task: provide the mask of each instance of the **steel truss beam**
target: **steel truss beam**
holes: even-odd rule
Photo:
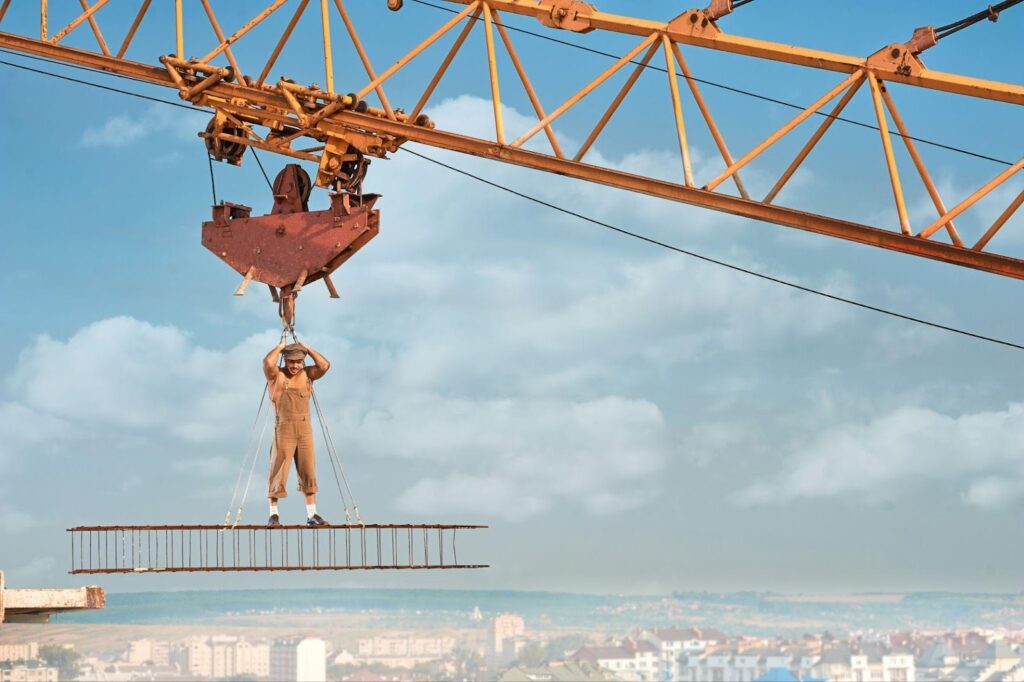
[[[668,22],[660,22],[596,11],[578,19],[587,24],[586,30],[602,30],[617,33],[645,37],[654,33],[664,33],[672,42],[785,63],[844,73],[854,73],[865,66],[865,58],[727,34],[719,29],[703,10],[693,9]],[[1024,105],[1024,85],[1016,85],[925,69],[918,73],[899,73],[894,64],[885,80],[952,93]],[[487,0],[492,8],[513,14],[544,20],[566,8],[565,0]],[[906,47],[898,44],[886,48],[879,53],[889,52],[892,59],[901,58],[905,55],[891,55],[891,50]],[[454,4],[469,4],[475,0],[445,0]],[[875,68],[885,68],[879,63]]]
[[[1024,201],[1022,193],[971,247],[966,246],[952,221],[1024,168],[1024,159],[1012,165],[949,210],[937,191],[886,85],[896,83],[1019,105],[1024,104],[1024,86],[928,70],[908,45],[892,44],[867,59],[727,35],[704,10],[690,10],[669,22],[654,22],[601,12],[584,3],[565,0],[448,0],[466,6],[382,72],[376,71],[342,0],[333,1],[369,81],[354,96],[335,95],[328,1],[318,3],[327,89],[281,81],[272,86],[264,82],[310,1],[300,0],[257,80],[244,77],[230,47],[287,2],[275,0],[226,38],[208,0],[202,4],[219,43],[196,50],[203,60],[161,57],[164,69],[122,58],[150,3],[143,2],[116,58],[108,54],[98,26],[103,0],[91,5],[81,0],[83,12],[53,38],[46,38],[46,2],[41,5],[40,39],[0,32],[1,47],[128,76],[177,89],[184,99],[216,110],[219,122],[232,128],[217,128],[211,136],[321,163],[318,184],[329,184],[331,164],[352,151],[382,157],[411,141],[865,244],[1017,278],[1024,279],[1024,260],[984,250]],[[881,134],[882,167],[887,170],[899,224],[886,230],[776,204],[777,196],[860,88],[870,96]],[[752,150],[734,158],[680,50],[680,46],[701,47],[848,75]],[[667,87],[679,144],[682,182],[669,182],[586,163],[582,159],[604,130],[655,53],[661,50],[669,73]],[[536,18],[549,27],[584,32],[600,30],[638,36],[641,42],[556,107],[544,109],[505,27],[501,12]],[[489,87],[494,110],[494,139],[471,137],[435,125],[419,115],[470,33],[478,25],[485,32]],[[762,202],[750,199],[738,173],[815,114],[826,117]],[[602,116],[573,157],[564,154],[553,123],[629,64],[637,66]],[[393,76],[460,24],[464,24],[410,116],[392,107],[383,90]],[[725,170],[703,183],[693,178],[679,77],[683,77],[724,161]],[[505,140],[498,66],[498,47],[503,45],[538,117],[535,125],[513,141]],[[923,228],[911,226],[889,127],[890,117],[936,210],[938,216]],[[68,47],[57,42],[85,22],[90,22],[102,53]],[[543,130],[554,154],[523,149],[524,143]],[[184,25],[178,16],[173,37],[179,55],[184,54]],[[291,143],[302,137],[315,139],[317,147],[293,149]],[[360,100],[375,92],[382,108],[369,107]],[[735,183],[739,197],[719,191],[727,182]],[[206,63],[214,57],[228,59],[231,69]],[[252,127],[268,127],[271,133],[261,136]],[[932,238],[941,231],[951,243]],[[822,111],[838,98],[830,113]]]
[[[71,574],[120,573],[390,570],[423,570],[488,568],[483,564],[459,563],[456,542],[458,532],[486,528],[478,525],[425,524],[355,524],[312,527],[302,525],[244,525],[82,526],[68,529],[71,541]]]

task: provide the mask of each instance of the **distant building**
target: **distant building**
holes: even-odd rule
[[[169,642],[163,641],[156,641],[148,639],[130,641],[126,657],[126,662],[135,665],[141,665],[148,662],[159,667],[165,667],[170,665],[170,657],[171,648]]]
[[[870,642],[857,645],[855,648],[845,644],[834,646],[824,650],[818,663],[814,668],[814,674],[834,682],[917,682],[915,658],[910,651],[900,648],[888,649],[880,643]]]
[[[323,640],[315,638],[307,638],[300,640],[277,640],[270,646],[269,675],[274,681],[291,682],[326,682],[326,645]]]
[[[29,665],[23,664],[13,665],[8,660],[0,664],[0,682],[57,682],[59,673],[58,669],[56,668],[39,665]]]
[[[188,641],[186,669],[190,675],[198,677],[221,678],[247,675],[261,677],[270,675],[270,646],[264,643],[254,644],[238,637],[218,635],[210,637],[206,636],[193,637]],[[139,648],[144,651],[144,647]]]
[[[326,645],[323,640],[315,638],[308,638],[299,642],[296,648],[296,658],[297,680],[303,682],[324,682],[326,678]]]
[[[756,647],[739,650],[728,648],[717,648],[704,653],[685,654],[681,657],[678,680],[685,682],[759,682],[770,680],[777,682],[790,677],[807,682],[813,678],[812,669],[819,659],[807,651],[782,648]],[[862,682],[876,682],[866,679]]]
[[[519,666],[511,668],[498,678],[499,682],[596,682],[615,679],[612,675],[592,666],[569,661],[570,662],[553,662],[541,667],[525,667]]]
[[[829,681],[808,676],[803,676],[799,673],[795,673],[791,670],[786,668],[773,668],[768,670],[765,674],[758,678],[755,682],[827,682]]]
[[[187,645],[187,670],[190,675],[201,677],[208,677],[212,676],[212,654],[207,637],[196,636],[189,639]]]
[[[654,682],[660,679],[660,651],[655,645],[647,641],[638,641],[627,638],[618,644],[599,646],[584,646],[572,656],[573,661],[601,669],[614,675],[615,679],[633,682]]]
[[[330,659],[331,665],[337,665],[348,666],[356,663],[361,659],[346,649],[341,649],[343,650],[333,655]]]
[[[6,661],[33,660],[38,658],[38,643],[34,642],[24,644],[6,644],[0,645],[0,662]]]
[[[960,657],[951,645],[948,639],[944,637],[936,640],[921,653],[916,662],[918,680],[945,680],[952,679],[952,673],[958,666],[960,662]]]
[[[363,638],[358,641],[356,659],[364,663],[379,663],[392,667],[401,667],[410,668],[419,663],[423,663],[439,659],[453,652],[456,646],[456,640],[452,637],[427,637],[391,636],[386,637]]]
[[[994,682],[1021,682],[1024,678],[1024,665],[1020,653],[1014,651],[1011,646],[1002,642],[992,641],[977,659],[977,663],[981,669],[977,678]]]
[[[488,652],[491,656],[494,665],[503,665],[515,659],[515,639],[525,635],[525,622],[521,615],[515,614],[501,614],[491,619],[489,624],[487,646]]]
[[[659,680],[679,680],[680,672],[679,662],[682,655],[703,652],[710,646],[716,646],[722,644],[726,641],[726,636],[716,629],[683,628],[674,627],[645,631],[640,635],[659,649]]]
[[[250,675],[258,677],[268,677],[270,673],[270,646],[267,642],[251,643],[243,639],[236,644],[235,655],[236,675]]]

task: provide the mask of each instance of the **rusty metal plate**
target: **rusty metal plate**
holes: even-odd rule
[[[226,203],[213,207],[213,220],[204,222],[202,228],[202,244],[244,277],[253,267],[253,279],[279,288],[295,283],[305,273],[304,283],[312,282],[337,268],[379,232],[379,211],[372,208],[377,195],[364,195],[361,204],[353,204],[350,195],[332,195],[332,209],[250,217],[248,207]]]

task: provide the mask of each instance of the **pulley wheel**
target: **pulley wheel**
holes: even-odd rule
[[[244,130],[231,126],[218,127],[215,120],[211,119],[206,128],[205,144],[209,154],[218,161],[225,160],[238,166],[247,146],[239,142],[221,139],[218,134],[226,134],[243,138],[247,135]]]

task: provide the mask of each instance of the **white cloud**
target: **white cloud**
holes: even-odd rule
[[[870,501],[888,497],[918,487],[932,486],[945,482],[960,484],[969,480],[969,488],[962,496],[966,503],[983,507],[1002,506],[1024,496],[1024,454],[1019,446],[1024,436],[1024,403],[1012,403],[1003,411],[982,412],[951,417],[926,408],[904,408],[865,423],[845,424],[828,429],[807,446],[799,448],[788,457],[779,474],[741,489],[732,498],[739,505],[782,503],[803,498],[826,498],[838,496],[853,496]]]
[[[21,354],[16,368],[7,381],[9,388],[22,403],[14,409],[46,415],[45,419],[59,423],[74,423],[78,429],[155,429],[192,443],[223,440],[225,423],[237,423],[245,404],[262,384],[255,356],[274,343],[268,338],[261,343],[249,338],[230,352],[217,352],[194,346],[188,336],[174,327],[156,326],[127,317],[107,319],[82,328],[65,342],[43,336]],[[32,430],[20,425],[15,427],[23,439],[31,436]]]
[[[399,496],[399,508],[420,515],[459,513],[523,519],[545,511],[561,500],[579,504],[591,513],[604,514],[640,507],[656,494],[658,484],[652,479],[663,467],[670,449],[668,430],[660,411],[653,403],[614,396],[583,402],[547,400],[505,400],[478,402],[424,396],[395,406],[393,413],[367,415],[362,424],[345,430],[358,450],[395,453],[405,457],[439,462],[439,468],[457,471],[419,481]]]
[[[61,418],[14,401],[0,403],[0,468],[27,449],[50,451],[67,442],[75,433],[74,425]]]
[[[849,323],[848,309],[795,291],[695,263],[677,255],[654,255],[604,264],[598,258],[570,272],[549,269],[543,262],[494,265],[437,262],[385,261],[362,264],[358,292],[343,307],[321,295],[302,301],[304,329],[323,338],[341,333],[359,335],[371,324],[373,328],[372,346],[339,349],[346,365],[357,364],[365,373],[386,372],[387,380],[409,389],[470,391],[493,395],[496,384],[517,395],[574,395],[582,390],[605,391],[623,379],[626,366],[634,373],[694,364],[741,350],[747,353],[780,347],[794,339],[823,338]],[[849,286],[835,278],[828,288],[843,293]],[[582,253],[577,265],[588,262]]]
[[[154,104],[140,114],[133,116],[122,114],[114,115],[99,125],[89,127],[83,132],[80,143],[85,148],[125,148],[150,136],[170,133],[180,140],[194,140],[202,118],[195,116],[183,116],[180,112],[170,111],[165,107]]]
[[[23,532],[29,530],[38,525],[38,521],[31,515],[22,511],[9,510],[0,512],[0,531],[7,533]]]
[[[970,505],[986,509],[995,509],[1007,506],[1021,499],[1024,495],[1024,476],[1016,479],[990,477],[986,477],[972,482],[963,496],[964,502]]]
[[[533,400],[503,397],[499,386],[488,386],[485,391],[499,397],[462,398],[423,390],[409,391],[399,377],[408,367],[383,356],[376,366],[361,367],[357,362],[339,362],[348,375],[344,385],[326,381],[320,392],[344,451],[355,450],[385,461],[401,458],[440,463],[452,476],[431,477],[410,488],[400,499],[401,509],[425,513],[445,509],[424,501],[423,490],[443,491],[443,497],[472,499],[480,481],[500,481],[505,494],[537,499],[524,509],[537,510],[559,501],[577,502],[596,514],[638,506],[648,498],[649,478],[662,468],[668,445],[667,430],[658,407],[649,401],[612,396],[583,400],[550,397]],[[23,353],[7,384],[19,402],[5,405],[8,412],[69,426],[79,440],[106,443],[114,433],[123,450],[145,447],[155,459],[122,481],[122,491],[153,484],[152,464],[194,479],[219,479],[230,486],[256,399],[263,382],[257,364],[272,341],[257,336],[224,353],[196,346],[189,336],[174,327],[157,326],[124,317],[101,321],[85,327],[64,341],[41,337]],[[4,424],[27,447],[36,431],[30,423],[24,434],[13,421]],[[458,389],[438,375],[434,386]],[[458,490],[459,482],[472,483],[471,490]],[[366,349],[353,348],[349,360]],[[385,382],[379,386],[373,377],[383,375]],[[210,455],[195,456],[197,446]],[[335,426],[333,415],[343,416]]]
[[[534,512],[559,502],[576,503],[597,514],[643,505],[668,454],[670,437],[659,408],[649,401],[613,396],[578,399],[557,395],[533,398],[507,397],[498,385],[486,385],[478,398],[457,397],[459,386],[440,373],[411,390],[402,374],[412,371],[407,363],[383,355],[375,364],[361,365],[355,357],[368,349],[355,347],[335,362],[347,374],[344,384],[324,380],[320,394],[343,452],[369,455],[378,462],[396,458],[438,463],[448,475],[430,476],[401,495],[400,508],[419,513],[472,507],[469,503],[480,488],[534,501],[524,506],[495,512],[500,516]],[[194,479],[232,479],[261,383],[258,361],[272,341],[252,338],[226,353],[196,346],[188,335],[173,327],[152,325],[129,318],[112,318],[85,327],[65,341],[42,337],[22,354],[8,387],[21,402],[5,409],[70,425],[79,439],[105,440],[114,432],[125,449],[144,447],[162,460],[164,451],[177,453],[159,466]],[[148,467],[136,467],[130,487],[146,484]],[[13,421],[5,427],[19,433]],[[209,455],[196,456],[197,446]]]
[[[922,325],[908,324],[903,321],[894,321],[878,325],[873,334],[875,345],[886,358],[892,361],[907,361],[908,359],[925,357],[934,354],[938,347],[949,340],[949,335],[941,330],[927,327]],[[935,316],[935,319],[950,319],[952,315]]]
[[[227,457],[219,456],[211,456],[203,458],[189,458],[176,460],[172,465],[173,470],[193,474],[202,478],[223,478],[230,474],[237,473],[237,464],[230,461]]]
[[[142,120],[137,120],[121,114],[108,119],[102,126],[87,129],[84,133],[81,142],[84,147],[125,147],[145,136],[148,132],[146,125]]]

